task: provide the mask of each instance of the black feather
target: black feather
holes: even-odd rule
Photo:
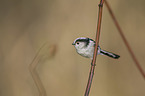
[[[120,56],[116,54],[109,52],[101,50],[100,53],[101,53],[107,56],[111,57],[115,59],[118,59]]]

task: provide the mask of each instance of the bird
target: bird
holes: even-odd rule
[[[76,39],[75,39],[73,43],[72,42],[72,46],[73,44],[78,54],[84,57],[93,59],[94,50],[95,46],[95,41],[92,39],[85,37],[80,37]],[[118,59],[120,56],[111,52],[106,51],[101,49],[99,45],[98,44],[98,48],[97,55],[103,55],[116,59]]]

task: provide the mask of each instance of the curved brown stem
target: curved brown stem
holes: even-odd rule
[[[86,90],[84,96],[89,96],[90,88],[91,88],[92,80],[94,75],[95,65],[97,54],[97,49],[99,41],[100,32],[101,26],[102,14],[103,8],[103,4],[104,0],[100,0],[99,9],[98,17],[98,21],[96,33],[96,41],[95,39],[96,42],[94,52],[93,60],[92,60],[90,72],[87,85]]]
[[[48,43],[45,43],[39,50],[35,56],[35,57],[32,62],[29,66],[29,70],[33,79],[35,83],[37,88],[38,88],[39,94],[39,96],[47,96],[46,93],[45,89],[41,80],[38,73],[37,72],[36,68],[39,63],[39,61],[43,59],[43,61],[46,59],[50,59],[54,55],[56,50],[56,46],[54,45],[48,45]]]
[[[108,0],[105,0],[105,3],[110,14],[119,32],[128,50],[132,58],[140,72],[144,78],[145,80],[145,74],[137,59],[135,56],[135,55],[132,50],[127,40],[124,35],[122,30],[119,25],[119,24],[116,19],[107,1]]]

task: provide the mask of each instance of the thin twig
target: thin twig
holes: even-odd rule
[[[135,56],[128,42],[123,33],[123,32],[120,27],[119,24],[116,19],[107,1],[108,0],[105,0],[105,5],[106,3],[107,9],[108,9],[111,16],[120,34],[129,52],[132,58],[140,72],[144,78],[145,80],[145,74],[143,70]]]
[[[32,62],[29,66],[29,70],[35,83],[37,88],[38,88],[39,94],[39,96],[47,96],[46,93],[45,89],[40,78],[38,73],[37,72],[36,68],[39,63],[39,61],[43,59],[44,62],[44,59],[50,59],[50,57],[52,57],[55,53],[56,46],[54,45],[48,45],[48,43],[45,43],[39,50],[35,56],[35,57]]]
[[[87,85],[86,90],[84,96],[89,96],[90,88],[91,88],[92,80],[94,75],[95,65],[97,54],[97,49],[99,41],[100,32],[101,26],[102,15],[103,5],[104,0],[100,0],[99,9],[98,17],[98,21],[96,33],[96,42],[94,51],[93,60],[92,60],[90,72]]]

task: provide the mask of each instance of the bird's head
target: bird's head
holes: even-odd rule
[[[87,47],[89,44],[91,39],[84,37],[80,37],[76,39],[75,39],[73,43],[71,44],[75,46],[76,50],[80,50]]]

